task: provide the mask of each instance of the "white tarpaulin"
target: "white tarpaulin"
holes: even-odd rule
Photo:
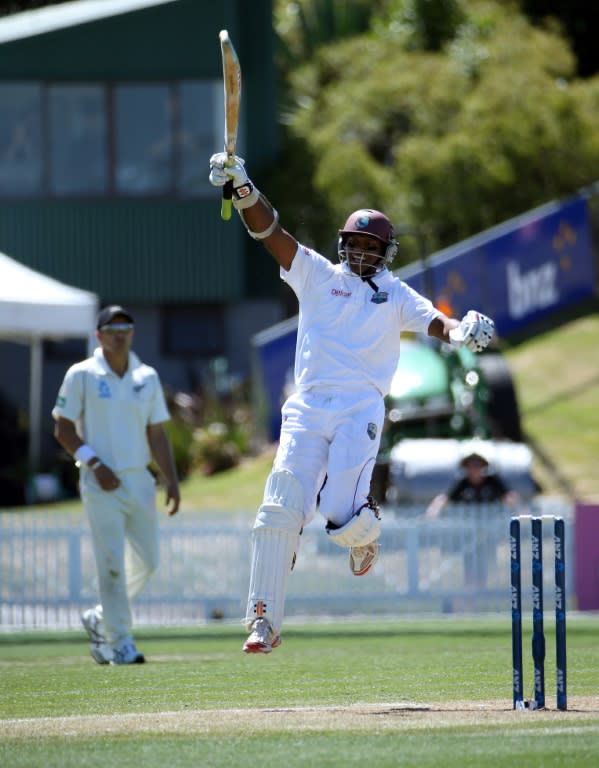
[[[29,448],[30,470],[35,471],[39,463],[43,353],[42,341],[46,339],[87,338],[90,351],[95,344],[95,326],[98,307],[98,297],[93,293],[72,287],[35,271],[0,253],[0,338],[29,344],[31,352],[29,412]]]

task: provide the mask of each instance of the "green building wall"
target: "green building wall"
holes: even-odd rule
[[[227,302],[276,295],[279,280],[275,269],[261,269],[257,279],[256,248],[237,221],[222,223],[217,189],[213,198],[181,199],[156,199],[130,198],[0,200],[0,249],[36,270],[118,301],[153,303]],[[159,5],[0,44],[0,81],[95,82],[220,78],[222,74],[218,30],[227,27],[242,62],[242,129],[251,167],[256,172],[273,160],[277,147],[274,48],[271,0],[173,0]]]

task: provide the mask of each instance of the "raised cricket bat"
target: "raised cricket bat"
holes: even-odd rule
[[[219,37],[222,57],[224,93],[224,150],[231,159],[235,155],[237,139],[241,93],[241,73],[239,61],[233,45],[226,30],[220,30]],[[229,180],[224,186],[221,207],[221,219],[226,220],[231,219],[233,183]]]

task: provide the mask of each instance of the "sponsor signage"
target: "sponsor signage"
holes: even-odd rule
[[[562,309],[592,295],[594,291],[594,258],[586,199],[576,198],[563,203],[553,203],[516,218],[430,257],[428,269],[428,277],[434,303],[446,313],[460,317],[473,307],[493,317],[500,335],[507,335],[546,315]],[[400,271],[399,276],[418,290],[422,283],[422,275],[418,273],[404,274]]]

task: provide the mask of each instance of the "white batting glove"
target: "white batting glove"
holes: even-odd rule
[[[493,337],[494,333],[494,323],[489,317],[471,309],[461,321],[458,327],[452,329],[449,333],[451,344],[456,347],[466,346],[471,352],[480,352],[485,349]]]
[[[237,156],[229,157],[224,151],[213,155],[210,159],[210,170],[209,181],[213,186],[222,187],[229,181],[233,181],[233,204],[236,209],[241,209],[249,207],[258,201],[259,194],[248,176],[244,166],[244,160]]]

